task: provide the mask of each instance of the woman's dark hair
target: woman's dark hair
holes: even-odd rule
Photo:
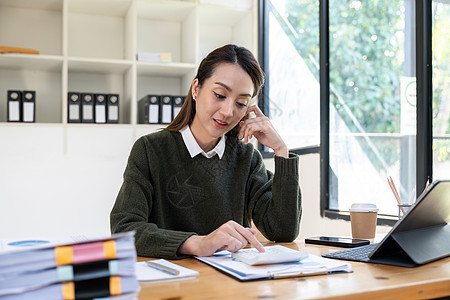
[[[217,66],[222,63],[228,63],[237,64],[250,76],[254,86],[254,91],[252,98],[258,94],[264,82],[264,75],[262,70],[254,56],[248,49],[231,44],[229,44],[213,50],[200,64],[195,78],[198,79],[198,84],[200,88],[206,80],[212,76]],[[173,121],[166,127],[167,130],[172,131],[178,131],[186,126],[191,124],[194,118],[196,110],[195,107],[195,102],[192,97],[192,84],[180,111]],[[232,131],[238,130],[236,127]]]

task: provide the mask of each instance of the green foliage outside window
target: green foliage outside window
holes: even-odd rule
[[[403,1],[379,0],[366,1],[336,0],[329,3],[330,43],[330,80],[332,87],[329,100],[352,133],[363,131],[367,133],[400,133],[400,78],[403,74],[404,53],[403,49],[405,20]],[[274,8],[273,12],[310,69],[319,82],[318,64],[319,60],[319,0],[298,0],[296,1],[286,1],[286,14],[281,16]],[[450,68],[450,49],[449,44],[450,12],[448,8],[439,10],[433,4],[433,69],[434,73],[433,82],[434,91],[433,106],[434,116],[441,114],[441,118],[435,118],[434,128],[444,128],[444,133],[450,133],[450,120],[444,107],[445,100],[450,101],[450,84],[449,80]],[[386,164],[391,165],[399,156],[399,147],[394,141],[378,140],[376,143]],[[434,145],[439,149],[439,159],[447,159],[449,150],[446,142]],[[360,143],[377,167],[387,166],[375,158],[362,138]],[[353,120],[357,120],[358,126]]]

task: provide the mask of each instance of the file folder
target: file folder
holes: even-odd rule
[[[195,258],[212,266],[241,281],[266,280],[301,277],[306,276],[334,274],[335,273],[349,273],[353,272],[349,263],[345,262],[322,258],[322,257],[310,254],[305,258],[300,261],[256,266],[249,265],[233,258],[230,252],[225,250],[214,253],[212,256],[204,257],[195,256]],[[254,247],[240,250],[241,251],[255,251]],[[285,247],[277,245],[278,246],[267,246],[264,248],[281,247]]]
[[[75,92],[69,92],[68,95],[68,122],[71,123],[80,123],[81,121],[81,98],[79,93]]]
[[[21,91],[13,90],[8,90],[7,93],[8,108],[7,117],[7,121],[10,122],[21,122],[22,120],[22,93]]]
[[[34,91],[23,91],[22,96],[22,112],[23,122],[35,122],[35,112],[36,92]]]
[[[102,94],[94,94],[95,112],[94,114],[95,118],[95,123],[106,123],[106,95]]]
[[[182,105],[184,104],[185,98],[184,96],[174,96],[173,99],[173,106],[172,115],[172,119],[176,119],[175,118],[178,114],[181,109]]]
[[[81,95],[81,99],[82,113],[81,115],[83,124],[84,123],[93,123],[94,121],[94,107],[93,94],[87,93],[82,93]]]
[[[169,124],[172,120],[172,97],[167,95],[163,95],[165,96],[161,96],[160,107],[160,123],[165,124]]]
[[[119,95],[117,94],[110,94],[108,95],[107,96],[107,107],[106,105],[107,111],[107,118],[106,122],[109,123],[119,123]]]
[[[148,95],[139,100],[138,105],[138,120],[139,124],[158,124],[160,121],[159,107],[160,105],[160,96],[154,95]]]

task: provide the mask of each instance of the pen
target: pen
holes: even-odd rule
[[[163,272],[173,275],[179,275],[180,271],[164,265],[151,261],[146,261],[146,263],[148,266]]]
[[[426,182],[426,185],[425,190],[428,189],[429,183],[430,185],[431,180],[429,177]]]
[[[398,193],[392,178],[390,175],[387,179],[389,185],[400,208],[404,215],[405,211],[401,205],[402,205],[399,194]]]

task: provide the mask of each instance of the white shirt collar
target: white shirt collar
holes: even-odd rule
[[[179,131],[181,134],[184,142],[192,158],[199,154],[199,153],[208,158],[210,158],[217,154],[221,160],[225,150],[226,141],[226,137],[225,135],[220,139],[215,148],[208,152],[203,151],[195,139],[191,131],[189,126],[186,126]]]

